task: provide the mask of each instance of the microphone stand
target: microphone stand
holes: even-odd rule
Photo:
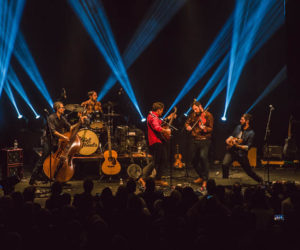
[[[49,133],[49,138],[48,136],[49,141],[48,143],[50,155],[49,164],[49,168],[50,172],[49,177],[50,175],[49,181],[50,187],[49,185],[49,190],[52,190],[51,189],[52,181],[51,174],[52,158],[53,142],[53,135],[49,125],[49,116],[50,116],[49,112],[45,110],[46,114],[47,114],[46,117],[46,131],[48,131]],[[46,133],[46,138],[47,136],[47,132]],[[50,192],[52,191],[50,191],[48,191]]]
[[[267,165],[266,163],[267,169],[267,183],[270,184],[270,155],[269,140],[271,131],[270,130],[270,124],[272,112],[274,109],[274,107],[270,105],[270,108],[268,116],[268,120],[266,126],[265,134],[264,139],[264,146],[266,151]]]

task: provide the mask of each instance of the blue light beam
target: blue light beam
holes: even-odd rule
[[[6,77],[7,72],[11,57],[14,46],[15,41],[21,18],[25,3],[25,0],[1,0],[0,3],[0,98],[2,92]]]
[[[265,19],[256,35],[254,43],[251,51],[247,59],[247,62],[251,60],[252,58],[270,38],[284,23],[284,18],[281,11],[280,7],[279,9],[275,9],[274,13],[272,11],[267,14]],[[205,107],[208,107],[213,101],[222,91],[227,85],[228,77],[228,71],[227,71],[211,96]],[[247,33],[246,31],[241,39],[245,39],[247,37]],[[209,81],[208,83],[212,84],[214,84]],[[220,66],[224,66],[220,64]]]
[[[8,82],[6,80],[6,83],[4,85],[4,89],[6,93],[14,107],[17,113],[19,119],[21,119],[23,117],[20,112],[17,105],[13,94],[10,86]]]
[[[36,118],[39,117],[39,116],[33,107],[22,85],[17,76],[11,67],[8,70],[7,77],[7,81],[9,81],[9,82],[20,95],[26,103],[30,108],[34,114]]]
[[[286,79],[287,75],[287,68],[285,65],[280,71],[273,79],[264,90],[251,106],[248,109],[245,113],[249,113],[259,102],[273,91],[282,81]]]
[[[156,37],[159,33],[186,2],[186,0],[156,0],[147,13],[132,38],[123,54],[123,58],[124,66],[128,69]],[[115,84],[117,81],[116,77],[112,73],[105,83],[98,95],[98,102],[102,99]]]
[[[224,114],[223,116],[226,116],[227,110],[237,85],[239,79],[243,69],[247,60],[248,55],[253,45],[254,39],[266,15],[271,12],[278,8],[280,8],[283,6],[278,1],[270,0],[260,1],[256,2],[251,0],[252,3],[259,3],[254,9],[253,13],[248,14],[250,11],[245,4],[247,1],[241,1],[237,0],[236,11],[240,12],[239,13],[237,19],[235,19],[232,43],[227,86]],[[247,35],[245,41],[242,43],[240,37],[244,37],[244,32]]]
[[[221,57],[228,51],[231,37],[232,28],[233,20],[233,15],[230,16],[212,44],[205,54],[188,80],[182,89],[169,109],[164,116],[165,118],[173,108],[191,89]]]
[[[130,82],[123,62],[121,56],[119,52],[103,7],[101,3],[94,0],[87,1],[83,0],[69,0],[69,2],[72,7],[82,23],[90,35],[94,42],[113,72],[116,77],[121,84],[135,107],[139,114],[141,118],[144,118],[141,112],[139,107]]]
[[[47,102],[52,109],[53,106],[53,101],[49,93],[45,83],[40,73],[33,57],[26,42],[24,37],[21,32],[19,32],[16,41],[15,46],[14,55],[22,66],[28,75]]]

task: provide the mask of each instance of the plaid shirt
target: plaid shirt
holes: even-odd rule
[[[88,100],[84,102],[81,105],[81,106],[86,108],[87,112],[87,114],[91,113],[95,111],[99,111],[102,112],[102,110],[101,103],[97,101],[96,102],[90,101],[92,100]]]
[[[205,116],[206,122],[202,125],[206,126],[204,130],[200,128],[201,123],[199,120],[198,124],[196,124],[191,132],[191,134],[195,140],[200,140],[207,139],[211,138],[213,129],[213,125],[214,121],[213,116],[210,112],[206,111]],[[199,118],[200,114],[196,114],[195,112],[192,112],[189,116],[185,124],[185,127],[190,126],[192,127]]]

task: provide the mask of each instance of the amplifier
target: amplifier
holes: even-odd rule
[[[1,150],[1,155],[0,155],[2,171],[2,177],[8,177],[16,175],[21,179],[23,176],[23,149],[19,148],[5,148]]]
[[[282,146],[270,145],[267,148],[265,145],[263,155],[264,159],[276,159],[281,160],[283,156],[283,150]]]

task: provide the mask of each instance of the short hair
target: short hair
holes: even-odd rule
[[[201,104],[198,100],[197,102],[197,99],[194,99],[191,105],[192,108],[194,105],[195,105],[199,107]]]
[[[248,123],[251,123],[253,119],[253,116],[250,114],[247,113],[243,114],[244,119],[248,121],[250,122]]]
[[[88,97],[92,96],[95,92],[96,94],[96,91],[92,90],[88,92]]]
[[[53,104],[53,108],[56,112],[60,107],[62,104],[63,106],[63,103],[59,101],[58,101]]]
[[[164,108],[164,104],[161,102],[156,102],[154,103],[153,103],[152,107],[152,111],[156,111],[160,109]]]

